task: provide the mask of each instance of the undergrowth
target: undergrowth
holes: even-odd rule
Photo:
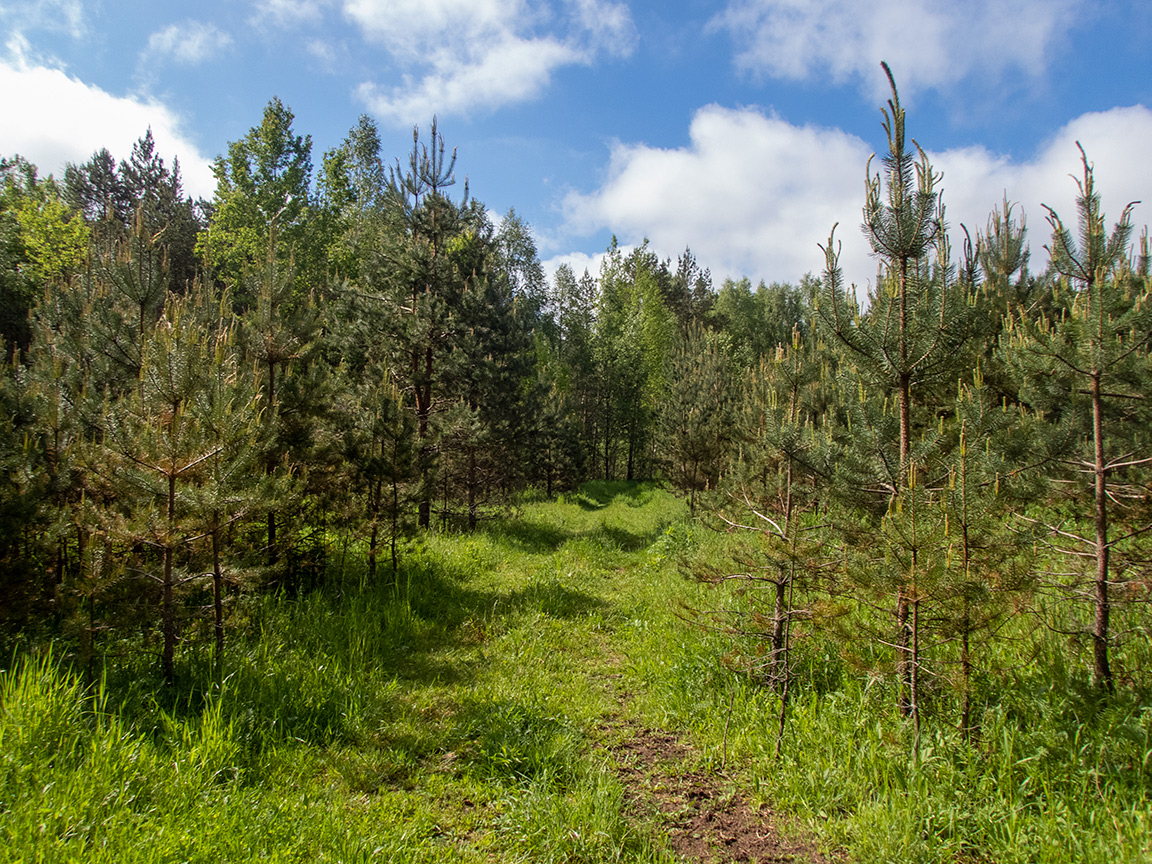
[[[595,483],[553,502],[524,501],[514,516],[464,536],[429,535],[407,551],[399,578],[372,585],[352,566],[311,594],[251,599],[235,616],[222,676],[204,649],[183,645],[175,687],[164,688],[149,657],[125,650],[110,652],[100,675],[88,682],[70,669],[66,645],[14,656],[0,679],[0,861],[541,861],[545,862],[674,861],[657,824],[637,819],[601,739],[608,719],[623,712],[638,724],[681,732],[695,741],[692,769],[718,771],[739,790],[856,862],[1137,862],[1152,859],[1148,788],[1152,763],[1152,701],[1134,685],[1105,700],[1087,685],[1084,670],[1058,660],[1068,653],[1037,635],[1027,648],[1028,662],[1003,662],[979,684],[979,734],[963,740],[942,692],[915,757],[907,723],[894,711],[890,679],[847,662],[836,642],[813,635],[797,644],[799,674],[779,760],[774,759],[778,698],[735,660],[744,649],[723,633],[688,624],[689,610],[716,610],[754,602],[727,587],[708,589],[681,576],[675,563],[684,551],[721,557],[725,538],[686,522],[683,504],[653,485]]]

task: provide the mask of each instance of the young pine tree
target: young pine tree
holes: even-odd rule
[[[668,387],[660,413],[660,451],[669,479],[677,490],[688,495],[690,514],[695,514],[698,497],[706,490],[716,488],[734,431],[733,383],[728,361],[715,334],[707,334],[694,327],[672,355],[667,376]]]
[[[741,409],[736,414],[738,452],[733,453],[716,494],[709,495],[713,516],[734,534],[732,569],[717,577],[712,563],[698,572],[706,578],[745,582],[750,600],[746,613],[736,614],[730,630],[734,635],[754,637],[768,658],[760,661],[762,674],[779,696],[776,756],[781,754],[789,704],[794,684],[792,651],[799,624],[812,621],[813,609],[836,562],[822,536],[825,532],[821,486],[830,475],[828,439],[823,417],[814,412],[818,392],[824,382],[814,337],[806,341],[795,327],[791,347],[781,346],[748,374]]]
[[[459,337],[459,304],[464,281],[448,253],[453,239],[473,226],[468,221],[476,211],[468,207],[467,187],[460,202],[453,201],[446,192],[455,182],[455,151],[447,157],[443,138],[432,123],[430,144],[421,144],[418,128],[413,130],[413,147],[404,168],[398,162],[390,173],[385,193],[383,238],[378,256],[362,269],[361,294],[380,305],[379,321],[383,330],[376,336],[387,351],[387,365],[416,418],[416,435],[420,450],[421,488],[418,504],[418,524],[422,529],[430,526],[435,474],[435,458],[438,448],[436,424],[438,416],[455,402],[447,385],[457,359],[452,353]]]
[[[1152,528],[1139,506],[1147,494],[1147,467],[1152,463],[1146,431],[1149,417],[1146,405],[1152,374],[1148,344],[1152,338],[1152,287],[1147,276],[1132,272],[1129,260],[1132,203],[1127,206],[1111,232],[1107,231],[1091,165],[1081,147],[1083,177],[1078,182],[1076,239],[1057,213],[1048,207],[1052,236],[1050,250],[1053,269],[1060,274],[1068,311],[1034,320],[1023,310],[1016,311],[1005,339],[1006,352],[1021,381],[1021,399],[1051,419],[1049,450],[1057,456],[1058,482],[1069,490],[1066,501],[1073,519],[1091,520],[1090,531],[1066,523],[1049,524],[1055,547],[1067,550],[1074,560],[1091,560],[1093,567],[1087,578],[1093,614],[1087,630],[1093,649],[1093,676],[1097,686],[1110,692],[1115,688],[1110,653],[1113,642],[1111,619],[1113,601],[1132,574],[1128,555],[1132,541]],[[1066,587],[1074,597],[1082,594],[1078,580]]]
[[[891,429],[892,442],[877,439],[870,458],[878,471],[859,491],[888,498],[891,513],[917,476],[930,477],[931,466],[916,463],[913,398],[936,381],[947,380],[969,331],[970,313],[962,280],[955,280],[949,260],[943,210],[937,189],[940,178],[920,146],[906,136],[906,118],[890,69],[882,63],[893,93],[883,117],[889,152],[882,158],[883,178],[868,167],[863,230],[879,262],[879,285],[869,295],[868,308],[862,312],[843,284],[833,233],[825,247],[826,269],[818,307],[828,332],[838,341],[864,391],[885,403],[891,400],[897,418],[893,428],[886,409],[871,413],[880,424],[873,430]],[[912,560],[907,568],[890,569],[895,611],[901,711],[918,721],[914,673],[916,658],[914,579],[917,571]],[[919,449],[924,458],[934,450],[929,445]],[[902,531],[893,536],[913,537]]]

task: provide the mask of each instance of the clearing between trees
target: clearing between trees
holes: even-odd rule
[[[755,640],[686,621],[762,601],[725,585],[711,588],[686,576],[685,559],[719,556],[727,537],[686,519],[686,504],[653,484],[593,483],[555,501],[525,500],[505,519],[482,522],[472,535],[428,534],[404,551],[398,584],[369,580],[362,555],[332,558],[323,587],[292,596],[240,596],[224,670],[213,670],[211,629],[186,631],[170,687],[164,687],[154,654],[127,642],[106,644],[102,674],[87,683],[51,650],[16,661],[3,675],[0,712],[0,861],[170,862],[229,861],[597,862],[1144,861],[1150,852],[1145,778],[1151,714],[1132,693],[1100,705],[1096,689],[1069,684],[1064,695],[1019,669],[1010,688],[976,706],[983,734],[968,741],[926,702],[918,753],[910,720],[891,709],[894,676],[858,669],[828,640],[814,634],[798,645],[795,690],[777,758],[778,694],[754,673]],[[1136,755],[1119,764],[1102,755],[1105,747]]]

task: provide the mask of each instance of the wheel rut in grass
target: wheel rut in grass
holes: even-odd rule
[[[673,734],[645,728],[610,717],[609,724],[617,743],[609,745],[628,805],[637,818],[652,818],[667,831],[667,847],[687,860],[719,864],[733,862],[766,864],[780,862],[827,864],[828,860],[810,843],[780,836],[769,809],[752,807],[740,794],[724,787],[722,778],[705,771],[684,769],[692,760],[691,748]]]

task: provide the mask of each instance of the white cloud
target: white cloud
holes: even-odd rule
[[[158,151],[170,165],[173,157],[179,158],[184,188],[189,195],[211,197],[216,187],[210,163],[186,137],[179,117],[171,109],[156,101],[114,96],[96,87],[88,85],[58,69],[28,64],[18,55],[10,60],[0,60],[0,115],[7,119],[0,127],[0,153],[9,156],[20,154],[37,165],[42,173],[61,175],[66,162],[83,163],[104,146],[118,159],[128,159],[133,144],[151,126]]]
[[[344,14],[361,28],[366,37],[382,44],[397,58],[403,60],[416,60],[428,47],[444,46],[479,45],[495,35],[512,31],[517,21],[533,11],[525,0],[344,0]]]
[[[583,237],[607,228],[632,244],[647,236],[660,256],[676,257],[687,245],[715,277],[749,275],[753,280],[794,281],[807,272],[821,272],[825,260],[816,244],[825,242],[834,222],[843,248],[840,262],[847,281],[863,286],[874,281],[876,266],[860,228],[868,147],[862,140],[837,129],[796,126],[753,109],[730,109],[712,105],[699,110],[691,123],[689,146],[675,150],[620,144],[614,146],[604,184],[589,194],[570,193],[565,200],[566,231]],[[1151,206],[1135,214],[1138,225],[1152,220],[1152,163],[1146,158],[1147,142],[1152,139],[1152,110],[1138,106],[1084,115],[1065,125],[1031,160],[1018,163],[982,149],[970,148],[928,154],[935,168],[945,173],[941,187],[955,243],[962,221],[975,236],[1004,195],[1023,206],[1029,225],[1034,267],[1043,266],[1049,233],[1041,203],[1052,205],[1067,222],[1074,222],[1076,185],[1068,175],[1081,171],[1075,141],[1081,141],[1095,167],[1106,214],[1114,223],[1129,200],[1142,199]]]
[[[359,95],[375,115],[398,122],[420,122],[438,114],[467,114],[471,108],[525,101],[534,97],[548,84],[552,70],[559,66],[578,61],[578,57],[572,49],[553,40],[528,40],[509,38],[500,50],[483,53],[472,62],[462,61],[446,52],[439,52],[433,63],[433,69],[418,82],[406,81],[405,86],[385,90],[372,83],[361,85]]]
[[[358,26],[367,39],[385,48],[403,73],[398,84],[365,83],[360,86],[360,96],[375,114],[393,123],[423,123],[434,114],[464,114],[533,99],[548,85],[555,70],[572,64],[589,64],[602,54],[626,56],[635,44],[635,31],[627,6],[607,0],[565,0],[557,5],[537,0],[344,0],[344,14]]]
[[[647,236],[660,254],[673,257],[689,245],[703,266],[709,266],[715,276],[746,274],[769,279],[794,279],[821,266],[817,243],[825,240],[833,223],[840,222],[846,247],[844,262],[859,265],[866,260],[863,242],[852,226],[859,222],[863,169],[869,150],[863,141],[838,130],[794,126],[779,118],[748,109],[738,110],[712,105],[699,110],[691,123],[689,147],[671,150],[620,144],[614,145],[606,183],[590,196],[571,192],[564,203],[569,229],[583,235],[606,227],[630,243]]]
[[[288,28],[316,22],[320,20],[324,7],[330,5],[331,0],[258,0],[255,4],[256,10],[253,21],[258,24],[271,23],[279,27]]]
[[[602,0],[573,0],[572,4],[574,16],[588,33],[592,43],[608,54],[623,57],[629,56],[634,49],[637,37],[629,8],[626,4],[606,2]]]
[[[755,74],[788,79],[805,79],[825,74],[836,82],[861,79],[870,97],[888,97],[887,85],[877,68],[880,60],[888,60],[907,96],[920,88],[952,85],[972,75],[996,79],[1011,73],[1033,78],[1044,74],[1054,45],[1067,34],[1084,12],[1088,0],[970,0],[965,4],[947,0],[872,0],[865,9],[855,0],[731,0],[726,10],[712,20],[711,27],[728,30],[737,46],[736,66]]]
[[[541,264],[548,279],[554,282],[556,273],[561,266],[565,264],[569,265],[578,281],[586,272],[595,277],[599,277],[603,262],[607,255],[607,251],[591,254],[580,252],[571,252],[557,255],[543,260]],[[630,244],[618,246],[622,255],[626,257],[638,247]]]
[[[171,25],[152,34],[149,38],[144,54],[144,60],[154,60],[167,58],[184,65],[196,65],[218,54],[232,44],[232,37],[213,25],[190,20]]]
[[[21,33],[27,30],[40,30],[64,32],[77,39],[82,37],[86,32],[82,0],[15,0],[11,1],[0,2],[0,21],[5,24],[11,33]]]
[[[1042,248],[1051,239],[1043,204],[1052,207],[1069,226],[1075,226],[1077,189],[1075,181],[1083,176],[1076,141],[1080,142],[1094,168],[1096,185],[1110,230],[1128,203],[1139,200],[1145,203],[1133,212],[1137,226],[1152,222],[1152,163],[1147,159],[1148,142],[1152,140],[1152,111],[1141,105],[1085,114],[1067,123],[1029,161],[1017,163],[978,147],[929,154],[935,166],[945,174],[941,185],[949,222],[957,231],[961,221],[973,232],[985,229],[988,215],[1006,193],[1009,200],[1020,204],[1028,218],[1029,237],[1036,266],[1042,266],[1047,257]]]
[[[337,52],[332,44],[321,39],[313,39],[308,42],[306,46],[307,51],[320,65],[324,69],[329,72],[336,68],[337,62]]]

